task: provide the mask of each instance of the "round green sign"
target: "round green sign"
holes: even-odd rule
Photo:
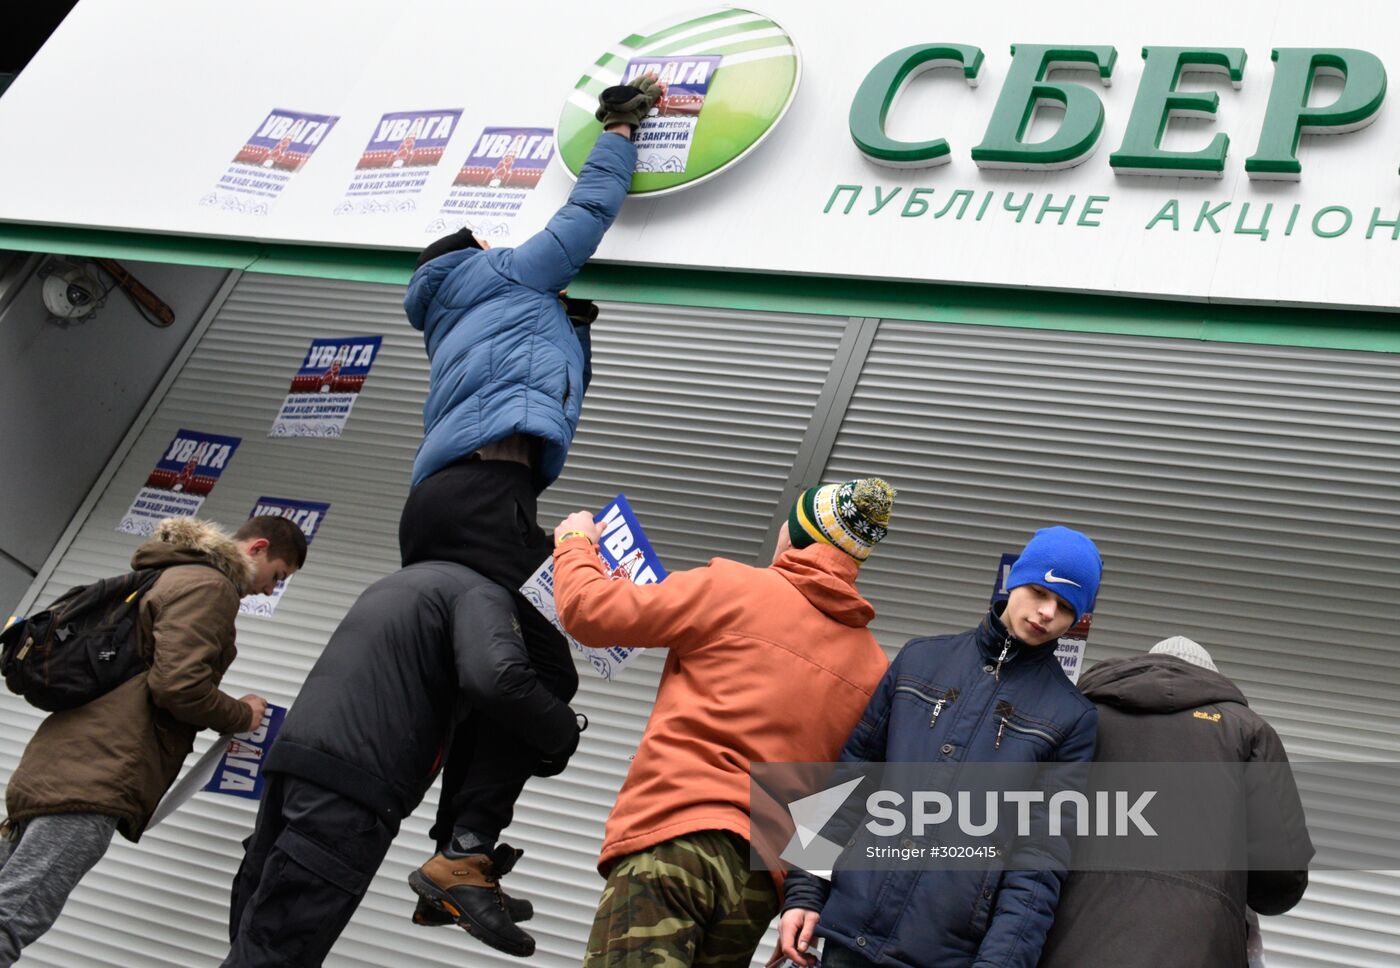
[[[657,74],[668,90],[637,134],[638,168],[630,187],[634,195],[659,195],[688,188],[728,168],[758,145],[780,120],[794,99],[800,76],[800,56],[791,36],[773,20],[744,8],[714,7],[680,17],[628,36],[600,56],[580,80],[563,107],[557,130],[557,155],[571,177],[577,177],[602,127],[594,116],[600,91],[649,71]]]

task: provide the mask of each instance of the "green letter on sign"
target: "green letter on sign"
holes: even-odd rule
[[[981,144],[972,149],[972,158],[983,168],[1055,169],[1071,167],[1086,160],[1095,148],[1104,126],[1104,108],[1096,93],[1078,83],[1046,83],[1045,76],[1053,69],[1070,66],[1082,69],[1085,64],[1096,66],[1105,85],[1110,82],[1117,51],[1112,46],[1058,47],[1039,45],[1014,45],[1012,65]],[[1061,105],[1065,115],[1056,133],[1043,142],[1028,144],[1022,140],[1041,102]]]
[[[1297,180],[1303,168],[1295,156],[1301,135],[1307,133],[1341,133],[1362,128],[1373,120],[1382,103],[1386,88],[1386,74],[1382,62],[1370,52],[1352,49],[1277,48],[1273,52],[1276,69],[1259,143],[1254,155],[1245,160],[1245,170],[1251,178]],[[1315,76],[1329,74],[1343,77],[1343,88],[1335,102],[1319,108],[1307,107]]]
[[[891,167],[918,168],[947,163],[950,159],[950,145],[942,138],[922,142],[909,142],[892,139],[884,131],[888,113],[899,94],[917,76],[934,68],[961,67],[970,86],[975,86],[983,57],[982,51],[976,46],[927,44],[907,47],[893,53],[882,60],[869,72],[856,93],[849,113],[849,130],[858,149],[872,162]]]
[[[1160,144],[1171,116],[1204,118],[1214,116],[1220,100],[1215,92],[1185,93],[1175,89],[1183,73],[1221,72],[1227,74],[1236,90],[1241,85],[1246,56],[1245,50],[1237,48],[1218,48],[1144,47],[1141,53],[1146,63],[1122,144],[1109,158],[1115,173],[1184,176],[1221,176],[1230,140],[1225,133],[1217,133],[1206,148],[1195,152],[1162,150]]]

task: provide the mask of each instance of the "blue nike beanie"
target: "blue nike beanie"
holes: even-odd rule
[[[1050,590],[1068,602],[1074,610],[1076,623],[1086,613],[1093,610],[1102,572],[1101,556],[1092,540],[1082,533],[1063,526],[1053,526],[1036,532],[1010,570],[1006,586],[1007,592],[1022,585],[1036,585]]]

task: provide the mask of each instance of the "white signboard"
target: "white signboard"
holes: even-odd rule
[[[1066,7],[1022,0],[956,5],[871,0],[857,7],[772,0],[758,13],[675,0],[619,0],[600,18],[594,6],[550,0],[525,7],[402,0],[388,22],[376,3],[292,4],[255,0],[232,6],[146,0],[138,30],[122,0],[83,0],[0,101],[0,124],[18,147],[0,156],[0,220],[166,234],[419,250],[481,133],[494,126],[552,128],[564,104],[591,104],[598,91],[578,81],[597,63],[619,75],[629,62],[689,55],[719,57],[687,166],[717,149],[699,140],[707,124],[722,134],[727,70],[762,88],[759,65],[785,63],[781,97],[791,92],[793,50],[801,50],[801,86],[782,120],[747,157],[694,190],[629,201],[597,257],[623,263],[1105,292],[1207,300],[1394,308],[1400,305],[1400,102],[1385,95],[1384,73],[1400,71],[1400,7],[1385,0],[1359,0],[1327,6],[1301,0],[1228,4],[1181,0],[1165,18],[1158,7],[1090,0]],[[408,109],[439,111],[444,163],[412,167],[414,204],[381,206],[370,219],[339,216],[372,137]],[[561,141],[553,162],[505,225],[500,242],[518,241],[541,227],[572,187]],[[227,175],[252,131],[258,151],[300,154],[266,199]],[[445,55],[433,38],[491,37],[465,58]],[[73,130],[83,150],[54,149],[43,136],[57,125]],[[92,78],[119,110],[92,111]],[[264,176],[282,163],[243,159],[235,163]],[[307,143],[277,126],[295,114]],[[239,204],[209,204],[212,185]],[[413,155],[406,134],[390,152]]]

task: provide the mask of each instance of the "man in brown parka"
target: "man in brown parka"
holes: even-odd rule
[[[149,670],[81,707],[48,715],[31,739],[6,789],[7,820],[0,830],[0,966],[7,966],[52,925],[77,882],[103,857],[115,830],[137,842],[203,727],[231,734],[257,728],[267,704],[256,694],[234,699],[217,688],[235,656],[235,621],[241,596],[269,592],[305,562],[306,539],[296,524],[276,516],[251,518],[231,537],[214,525],[192,518],[166,518],[132,556],[132,569],[161,568],[165,570],[140,602],[138,636]]]

